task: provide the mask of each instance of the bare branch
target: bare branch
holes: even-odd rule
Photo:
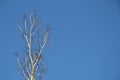
[[[33,30],[32,37],[36,32],[37,34],[37,32],[40,27],[39,25],[35,30],[34,32]]]
[[[27,35],[27,19],[25,19],[24,24],[25,32]]]
[[[26,80],[30,80],[26,75],[24,70],[21,65],[23,64],[20,63],[19,56],[17,59],[19,67],[22,72],[22,73]]]
[[[18,27],[23,36],[23,38],[24,38],[27,45],[27,49],[23,58],[22,57],[23,64],[20,63],[19,57],[17,58],[19,67],[22,73],[26,80],[36,80],[38,76],[39,77],[41,78],[43,76],[40,74],[44,72],[44,68],[40,68],[42,67],[41,64],[41,54],[43,51],[48,41],[49,33],[49,29],[47,28],[45,32],[43,29],[44,32],[41,31],[41,27],[40,24],[41,26],[40,20],[38,15],[33,14],[29,16],[31,17],[27,18],[26,15],[24,18],[22,28],[19,24]]]
[[[37,64],[39,60],[40,62],[41,57],[42,56],[38,54],[40,53],[36,53],[35,56],[35,61],[33,65],[35,67]]]
[[[18,29],[22,32],[20,33],[23,33],[23,31],[21,27],[19,26],[21,25],[18,25]]]
[[[40,56],[44,48],[47,43],[49,32],[49,30],[47,29],[44,35],[44,42],[39,52],[39,54]]]

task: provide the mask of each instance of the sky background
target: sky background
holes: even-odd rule
[[[17,25],[17,19],[21,18],[23,13],[24,12],[25,12],[29,15],[33,10],[36,10],[38,15],[40,15],[43,23],[45,25],[50,24],[52,28],[52,33],[51,31],[50,39],[48,45],[45,49],[44,53],[44,61],[48,69],[48,73],[46,78],[44,79],[47,80],[120,80],[120,0],[0,0],[0,79],[3,80],[24,80],[17,65],[17,63],[16,59],[13,54],[13,53],[17,52],[21,52],[24,48],[24,43],[18,30]]]

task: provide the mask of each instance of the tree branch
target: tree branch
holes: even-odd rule
[[[17,58],[18,63],[19,67],[22,72],[22,73],[26,80],[30,80],[26,75],[24,70],[21,65],[19,58]]]

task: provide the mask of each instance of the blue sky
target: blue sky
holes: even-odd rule
[[[0,0],[0,55],[1,53],[0,60],[0,78],[3,80],[24,80],[17,66],[17,62],[14,56],[13,57],[13,53],[18,52],[22,52],[20,51],[24,49],[24,43],[19,32],[18,33],[17,25],[16,21],[21,17],[24,11],[28,14],[29,14],[34,10],[38,11],[37,12],[41,17],[44,25],[50,24],[52,28],[52,30],[50,40],[48,45],[45,50],[43,54],[45,54],[44,59],[46,65],[48,69],[48,74],[46,78],[44,79],[49,80],[120,80],[120,0],[11,0]]]

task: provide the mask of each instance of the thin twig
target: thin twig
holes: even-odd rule
[[[22,68],[19,58],[17,58],[18,63],[19,67],[22,72],[23,76],[28,80],[30,80],[26,75],[23,68]]]

